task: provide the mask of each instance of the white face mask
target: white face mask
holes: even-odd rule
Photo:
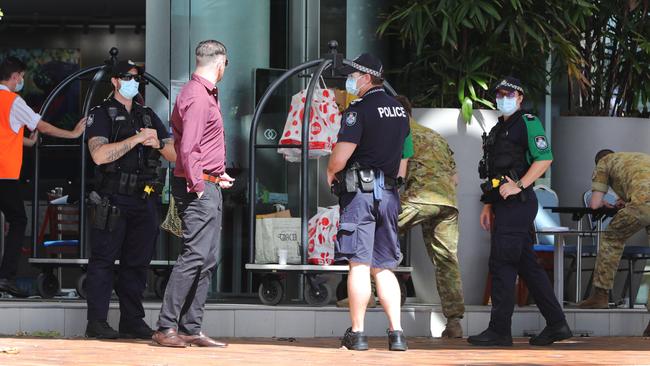
[[[350,75],[349,75],[346,80],[346,91],[350,94],[357,96],[359,92],[359,88],[357,86],[357,79]]]
[[[16,85],[14,92],[19,92],[23,89],[24,85],[24,77],[22,77],[20,82]]]
[[[497,101],[497,109],[502,112],[505,116],[509,116],[513,114],[517,109],[517,98],[515,97],[505,97],[501,98],[497,98],[496,103]]]
[[[121,95],[127,99],[131,99],[137,95],[139,91],[139,83],[132,79],[131,80],[125,81],[120,81],[120,85],[119,92]]]

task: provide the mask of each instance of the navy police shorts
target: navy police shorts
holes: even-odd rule
[[[336,247],[335,260],[340,261],[346,261],[367,264],[374,268],[392,269],[398,266],[402,258],[398,235],[398,217],[400,209],[400,202],[397,190],[383,190],[381,201],[375,201],[372,193],[364,193],[359,190],[355,193],[345,193],[339,198],[340,210],[340,225],[337,237],[338,241]]]

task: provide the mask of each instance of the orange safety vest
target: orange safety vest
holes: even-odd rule
[[[14,101],[18,96],[17,94],[3,89],[0,92],[0,150],[2,150],[2,154],[0,157],[0,179],[19,179],[23,155],[23,132],[24,126],[17,132],[13,131],[10,124],[10,118],[11,108]]]

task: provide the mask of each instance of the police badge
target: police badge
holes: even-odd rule
[[[348,112],[345,119],[345,122],[347,126],[352,126],[356,124],[357,120],[357,113],[355,112]]]
[[[94,113],[88,115],[86,121],[86,127],[90,127],[94,122]]]
[[[546,137],[542,135],[535,137],[535,141],[536,147],[540,150],[545,150],[548,148],[548,144],[546,140]]]

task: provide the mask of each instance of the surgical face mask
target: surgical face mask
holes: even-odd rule
[[[354,95],[358,95],[359,90],[357,86],[357,81],[354,77],[350,76],[347,77],[345,87],[346,85],[346,91],[350,94]]]
[[[497,109],[507,116],[512,115],[517,109],[517,102],[516,97],[505,97],[501,98],[497,98],[496,100],[497,104]]]
[[[23,89],[24,85],[24,78],[21,78],[21,81],[16,85],[15,92],[19,92]]]
[[[125,81],[120,81],[120,86],[119,93],[124,97],[128,99],[132,99],[134,97],[138,94],[138,90],[139,84],[138,82],[132,79],[133,80]]]

